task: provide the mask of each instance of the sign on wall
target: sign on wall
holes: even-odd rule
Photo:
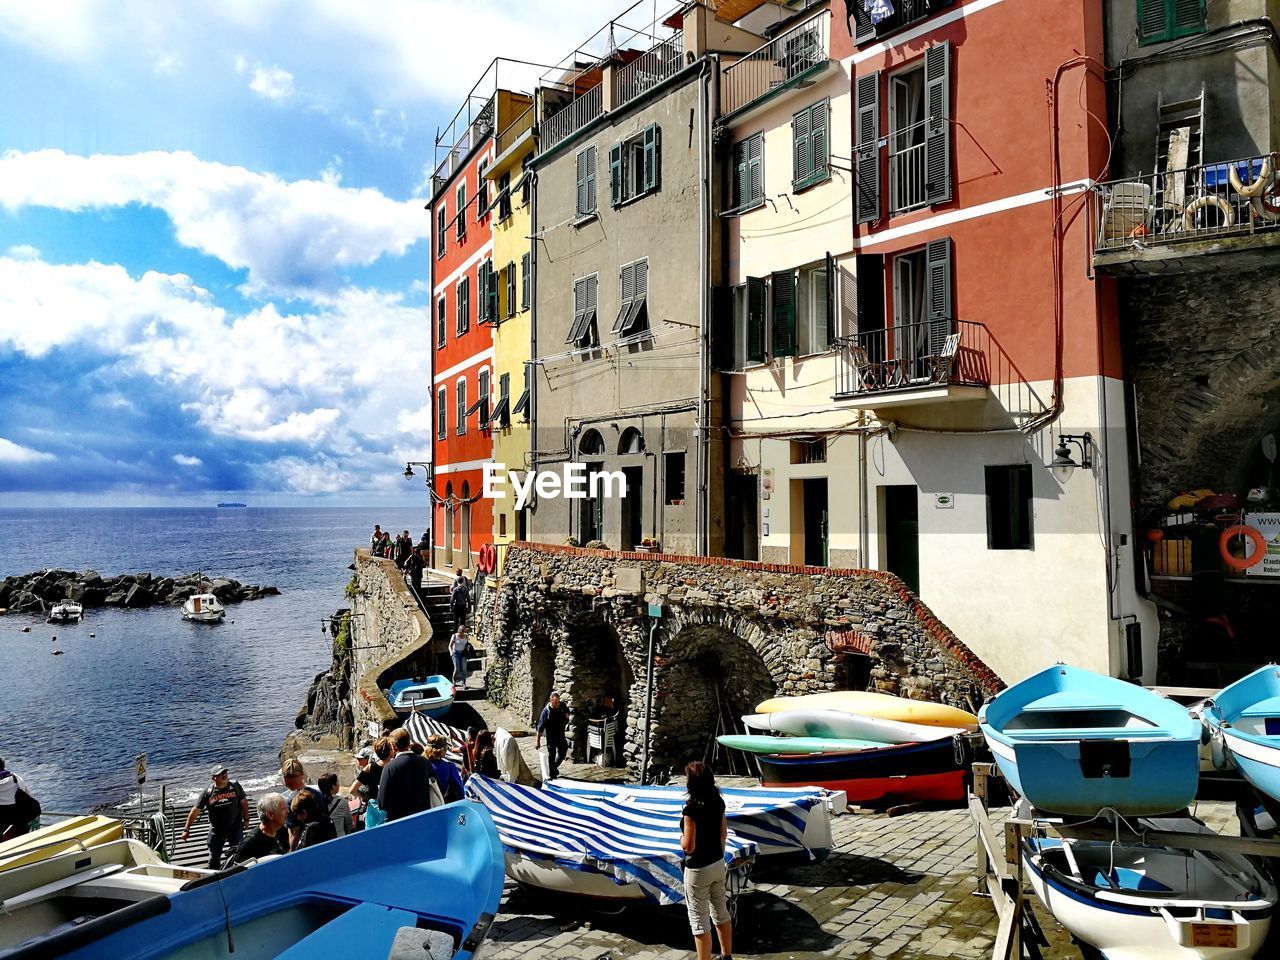
[[[1260,562],[1247,569],[1246,575],[1280,577],[1280,513],[1252,513],[1245,516],[1244,523],[1260,532],[1266,543],[1266,553]]]

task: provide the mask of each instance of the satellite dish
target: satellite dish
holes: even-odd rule
[[[1275,463],[1277,456],[1277,442],[1274,434],[1267,434],[1262,438],[1261,445],[1263,454],[1269,462]]]

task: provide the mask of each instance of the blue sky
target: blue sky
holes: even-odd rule
[[[446,123],[495,54],[554,63],[609,15],[587,0],[508,2],[481,0],[219,0],[217,4],[147,0],[18,0],[0,6],[0,242],[0,497],[6,505],[204,503],[233,496],[259,502],[416,503],[423,491],[400,476],[404,461],[427,456],[429,358],[427,340],[428,218],[422,206],[436,128]]]

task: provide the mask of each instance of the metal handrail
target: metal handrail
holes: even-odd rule
[[[683,34],[677,34],[659,43],[630,63],[617,70],[618,105],[623,105],[677,73],[683,65]]]
[[[598,117],[603,114],[603,88],[601,82],[576,97],[564,108],[545,120],[540,128],[539,152],[546,152]]]
[[[938,319],[891,326],[836,338],[833,342],[836,357],[835,397],[848,397],[932,385],[990,386],[991,381],[988,337],[982,324],[969,321]],[[950,337],[956,337],[952,350],[948,353],[946,346]]]
[[[747,54],[724,70],[721,77],[721,99],[723,114],[731,114],[827,61],[829,57],[829,29],[830,9],[825,9],[809,19],[791,28]]]

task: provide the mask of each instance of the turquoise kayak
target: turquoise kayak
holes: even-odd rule
[[[885,744],[865,740],[807,737],[783,737],[760,735],[722,735],[716,739],[723,746],[754,754],[805,754],[844,753],[885,747]]]

